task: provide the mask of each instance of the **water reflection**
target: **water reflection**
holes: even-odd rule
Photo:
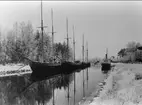
[[[53,90],[57,88],[61,89],[63,87],[65,89],[66,89],[73,79],[73,75],[72,74],[66,75],[59,75],[55,77],[49,78],[45,80],[35,82],[31,81],[31,79],[30,74],[28,74],[21,76],[17,76],[1,77],[0,80],[0,105],[20,105],[36,105],[43,104],[43,105],[49,101],[52,97],[53,93]]]

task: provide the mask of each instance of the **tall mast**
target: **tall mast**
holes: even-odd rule
[[[48,26],[43,26],[43,17],[42,13],[43,15],[42,11],[43,13],[42,6],[43,8],[42,1],[42,0],[41,1],[41,26],[37,28],[40,28],[41,30],[41,37],[42,35],[41,42],[41,47],[42,45],[41,50],[42,54],[41,55],[41,62],[45,61],[44,60],[44,52],[43,39],[44,39],[43,36],[43,31],[45,27],[46,27]]]
[[[86,62],[88,62],[88,42],[86,42]]]
[[[53,21],[53,9],[51,9],[51,13],[52,25],[52,56],[54,56],[54,35],[55,31],[54,33]]]
[[[43,12],[42,7],[42,0],[41,1],[41,30],[42,40],[41,44],[42,48],[42,61],[43,63],[44,54],[43,41],[43,21],[42,10]]]
[[[73,45],[74,55],[73,59],[75,62],[75,42],[74,29],[74,25],[73,27]]]
[[[68,61],[69,53],[68,55],[69,51],[68,53],[69,47],[69,40],[70,38],[68,36],[68,18],[66,18],[66,26],[67,36],[66,40],[67,38],[67,59]]]
[[[83,37],[82,50],[82,62],[84,62],[84,35],[83,33]]]
[[[68,17],[66,20],[66,24],[67,36],[67,49],[69,45],[69,44],[68,31]]]
[[[108,58],[108,47],[106,50],[106,61]]]
[[[43,26],[43,15],[42,11],[43,13],[42,6],[43,8],[42,1],[42,0],[41,1],[41,26],[37,28],[40,28],[41,30],[41,37],[42,35],[41,43],[41,47],[42,45],[41,50],[42,54],[41,55],[41,62],[45,61],[44,60],[44,52],[43,39],[43,32],[44,28],[48,27],[47,26]]]

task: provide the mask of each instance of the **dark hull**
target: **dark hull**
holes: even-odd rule
[[[38,78],[42,78],[49,77],[60,74],[69,74],[79,69],[84,69],[88,67],[90,67],[90,63],[77,63],[69,62],[65,62],[61,64],[50,64],[46,63],[34,62],[30,62],[30,66],[32,70],[32,74],[35,78],[35,76]]]
[[[100,65],[102,66],[101,69],[103,72],[109,72],[107,71],[111,70],[111,64],[107,62],[104,62]]]

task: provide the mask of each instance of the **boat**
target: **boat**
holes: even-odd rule
[[[111,70],[111,63],[109,61],[107,55],[108,57],[108,50],[107,50],[105,55],[105,59],[101,64],[101,70],[104,72],[109,72],[107,71]]]
[[[50,63],[44,62],[44,56],[43,51],[44,53],[43,49],[44,51],[43,46],[43,30],[45,27],[44,25],[43,27],[42,11],[42,0],[41,3],[41,25],[40,29],[41,28],[42,44],[42,57],[41,55],[42,61],[33,61],[28,58],[24,57],[26,59],[29,61],[29,66],[30,66],[32,71],[32,75],[36,76],[38,79],[38,77],[41,78],[52,76],[60,74],[64,74],[68,73],[73,72],[77,69],[80,69],[85,68],[89,65],[88,64],[81,62],[83,63],[77,63],[68,61],[68,59],[65,61],[60,63],[56,63],[54,62]],[[54,56],[53,43],[54,43],[53,39],[54,41],[53,37],[54,33],[53,28],[53,15],[52,17],[52,33],[51,31],[52,35],[52,53],[53,55],[51,56]],[[69,44],[68,31],[68,19],[67,21],[67,46],[67,48]],[[52,15],[54,14],[51,11]]]

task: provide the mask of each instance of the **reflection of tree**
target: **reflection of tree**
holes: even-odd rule
[[[35,82],[31,85],[23,92],[23,89],[29,85],[32,81],[29,80],[30,76],[29,73],[27,76],[27,74],[23,76],[16,76],[4,77],[0,78],[0,105],[34,105],[37,103],[39,104],[43,104],[43,105],[49,101],[51,99],[52,95],[52,88],[57,88],[61,89],[63,86],[66,89],[73,79],[73,75],[72,74],[66,75],[59,75],[58,77],[54,77],[47,80],[43,80],[41,81]],[[55,85],[54,86],[54,87],[51,86]]]
[[[51,86],[50,85],[48,80],[47,80],[36,82],[28,88],[27,88],[25,92],[21,93],[21,92],[25,86],[26,86],[31,82],[28,80],[29,76],[27,75],[23,76],[16,76],[0,78],[1,82],[0,83],[1,88],[0,89],[0,104],[3,105],[17,105],[21,104],[26,105],[35,105],[37,101],[40,105],[40,103],[44,104],[44,103],[49,101],[49,100],[52,96]]]
[[[57,77],[52,78],[50,79],[50,83],[54,85],[54,88],[58,88],[61,89],[63,87],[66,89],[68,86],[73,80],[73,75],[71,74],[67,75],[60,75]]]
[[[28,89],[27,94],[30,90],[33,94],[34,92],[35,99],[38,103],[42,103],[43,104],[49,101],[52,96],[51,86],[50,85],[48,80],[43,80],[45,81],[40,81],[33,84],[35,85],[32,85],[32,87]]]

